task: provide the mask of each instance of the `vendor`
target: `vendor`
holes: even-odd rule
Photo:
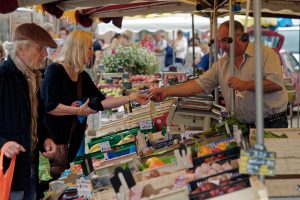
[[[173,96],[184,97],[199,93],[209,93],[219,85],[226,103],[227,109],[231,111],[230,96],[230,90],[232,89],[236,91],[235,100],[235,115],[240,122],[247,124],[251,127],[255,127],[256,117],[255,92],[255,53],[254,44],[248,41],[247,35],[243,33],[244,27],[240,22],[234,20],[235,35],[234,33],[235,55],[234,61],[235,67],[235,76],[230,77],[229,54],[230,56],[229,20],[219,26],[217,38],[219,46],[226,54],[214,64],[214,66],[197,79],[173,86],[163,88],[159,88],[150,90],[151,99],[155,101],[162,101],[168,96]],[[284,85],[283,72],[281,66],[279,57],[272,49],[265,46],[261,46],[262,55],[263,79],[263,86],[264,94],[263,98],[264,112],[264,128],[288,128],[286,109],[287,111],[288,97]]]

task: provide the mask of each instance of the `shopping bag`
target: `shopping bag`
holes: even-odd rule
[[[11,187],[14,171],[15,165],[16,156],[15,154],[11,160],[9,167],[5,173],[4,175],[3,168],[3,158],[4,154],[3,151],[0,151],[0,188],[0,199],[3,200],[9,200],[10,195]]]
[[[45,181],[46,182],[52,179],[51,175],[50,174],[50,164],[49,159],[43,156],[41,152],[39,152],[39,165],[38,170],[39,178],[39,182]]]

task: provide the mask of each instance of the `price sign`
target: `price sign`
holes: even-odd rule
[[[268,152],[263,145],[256,144],[254,147],[248,150],[241,150],[240,156],[239,171],[240,173],[245,174],[252,174],[268,176],[274,176],[275,174],[275,165],[276,153],[274,152]]]
[[[85,198],[91,198],[93,193],[91,182],[90,180],[87,180],[82,177],[81,178],[76,180],[77,189],[78,193],[79,196],[83,196]]]
[[[155,149],[157,149],[164,148],[164,147],[173,145],[174,142],[172,138],[171,140],[168,140],[154,144]]]
[[[147,130],[152,129],[152,120],[143,120],[139,122],[140,130]]]
[[[98,145],[100,145],[100,148],[101,152],[105,152],[111,150],[111,149],[109,141],[104,141],[106,142],[102,142]]]

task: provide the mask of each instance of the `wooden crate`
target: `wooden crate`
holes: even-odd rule
[[[176,177],[180,176],[184,176],[186,175],[186,171],[184,170],[180,170],[178,171],[174,171],[173,173],[166,175],[161,175],[155,178],[150,178],[150,179],[138,182],[138,184],[144,186],[148,184],[151,184],[154,190],[155,189],[164,188],[170,186],[172,186],[175,182]]]
[[[92,200],[107,200],[116,199],[116,194],[114,190],[112,189],[108,189],[110,190],[107,190],[99,192],[93,194],[93,196]]]
[[[276,152],[276,166],[275,172],[276,176],[271,178],[266,177],[266,185],[268,189],[269,194],[271,197],[292,196],[290,197],[300,196],[300,191],[297,190],[298,185],[300,186],[300,128],[281,128],[279,129],[267,129],[265,130],[279,135],[286,134],[289,138],[265,138],[264,143],[268,151],[272,151]],[[256,140],[255,129],[250,129],[250,143],[251,145],[255,144]]]
[[[188,200],[188,192],[187,188],[179,188],[181,189],[172,190],[172,191],[160,194],[157,195],[153,197],[150,197],[149,200]]]
[[[251,187],[240,190],[230,193],[220,196],[212,198],[209,199],[212,200],[268,200],[268,195],[266,187],[260,182],[256,176],[254,176],[250,178],[250,181]]]
[[[268,193],[273,197],[300,197],[300,191],[296,189],[300,186],[300,178],[294,178],[282,179],[277,176],[277,178],[275,175],[274,179],[267,179],[266,178],[265,183],[268,189]]]

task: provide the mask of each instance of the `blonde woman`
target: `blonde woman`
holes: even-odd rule
[[[120,106],[129,102],[130,101],[136,101],[141,104],[145,104],[148,102],[148,98],[144,95],[132,93],[129,96],[117,97],[109,99],[105,99],[105,97],[96,87],[89,76],[84,70],[85,65],[89,63],[93,56],[92,39],[92,33],[80,30],[75,30],[68,35],[61,51],[61,56],[58,61],[48,66],[46,71],[41,90],[42,99],[44,100],[46,112],[44,120],[45,125],[53,136],[54,142],[59,145],[69,144],[68,149],[68,162],[73,161],[80,146],[85,131],[86,123],[86,118],[82,122],[78,121],[78,116],[86,116],[98,112],[89,107],[89,102],[92,97],[97,97],[100,102],[98,106],[98,110],[108,109]],[[83,105],[78,104],[78,98],[77,89],[81,86],[82,94],[81,99],[87,99],[86,101],[82,100]],[[71,127],[75,124],[75,128]]]

